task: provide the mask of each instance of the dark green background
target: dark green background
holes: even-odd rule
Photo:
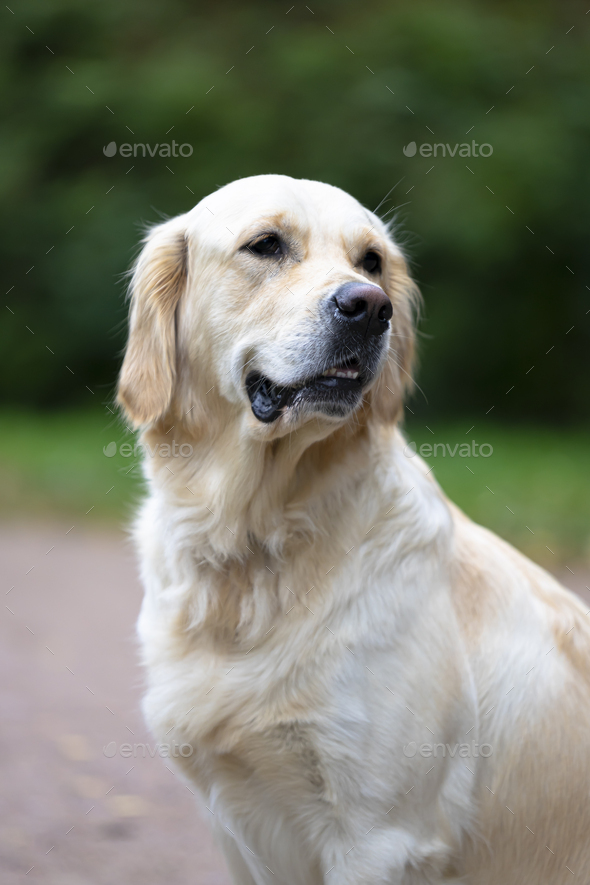
[[[54,0],[47,2],[14,2],[2,12],[2,89],[6,111],[0,151],[1,265],[6,294],[0,331],[0,392],[4,401],[45,407],[89,405],[91,400],[110,403],[124,339],[125,317],[123,273],[129,266],[143,224],[186,210],[215,187],[242,176],[272,171],[323,180],[342,187],[373,209],[399,181],[380,211],[392,213],[424,296],[418,379],[428,400],[416,395],[410,408],[419,416],[482,415],[493,405],[496,421],[578,422],[589,418],[590,274],[587,234],[590,208],[588,16],[584,5],[572,2],[310,2],[311,11],[303,3],[215,3]],[[494,146],[490,159],[404,157],[402,147],[410,141],[458,144],[472,139]],[[162,143],[174,140],[194,146],[191,158],[107,158],[101,148],[110,142]]]

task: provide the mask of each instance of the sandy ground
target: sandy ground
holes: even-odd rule
[[[148,748],[129,759],[120,754],[121,745],[146,744],[154,751],[156,745],[144,727],[139,707],[142,677],[136,658],[134,628],[141,597],[133,554],[122,532],[85,534],[70,526],[0,528],[0,556],[5,607],[0,618],[1,723],[0,748],[1,815],[0,820],[0,884],[42,883],[53,885],[231,885],[208,829],[205,812],[167,758],[150,757]],[[590,605],[589,576],[572,567],[558,575],[567,585],[579,592]]]
[[[156,744],[145,729],[139,708],[142,676],[137,664],[134,631],[141,595],[132,551],[122,534],[83,534],[76,527],[66,535],[69,526],[0,529],[0,555],[4,609],[0,617],[0,797],[0,884],[66,885],[230,885],[230,880],[195,798],[168,759],[139,752],[134,759],[119,754],[120,744]]]

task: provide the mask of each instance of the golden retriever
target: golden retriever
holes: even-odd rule
[[[587,881],[590,874],[590,631],[583,606],[541,569],[451,505],[419,457],[408,458],[397,422],[411,374],[415,291],[401,251],[382,221],[337,187],[278,175],[240,179],[205,198],[192,210],[151,230],[133,272],[129,339],[120,377],[119,401],[153,453],[144,461],[149,491],[135,528],[146,594],[138,626],[147,674],[146,718],[159,739],[188,743],[179,761],[189,781],[197,785],[236,885],[411,885],[461,882],[470,885],[554,885]]]

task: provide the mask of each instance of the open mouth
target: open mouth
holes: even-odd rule
[[[246,388],[255,417],[263,423],[271,423],[279,417],[282,411],[298,402],[312,401],[324,410],[336,414],[344,414],[356,405],[361,394],[364,382],[362,369],[358,362],[352,360],[339,365],[333,365],[321,374],[294,386],[283,386],[275,384],[268,378],[257,372],[250,373],[246,379]]]

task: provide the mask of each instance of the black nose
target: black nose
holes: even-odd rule
[[[339,320],[345,320],[349,327],[358,331],[363,337],[381,335],[388,327],[393,311],[391,301],[380,287],[370,284],[350,282],[341,286],[332,297],[337,309],[335,314]]]

